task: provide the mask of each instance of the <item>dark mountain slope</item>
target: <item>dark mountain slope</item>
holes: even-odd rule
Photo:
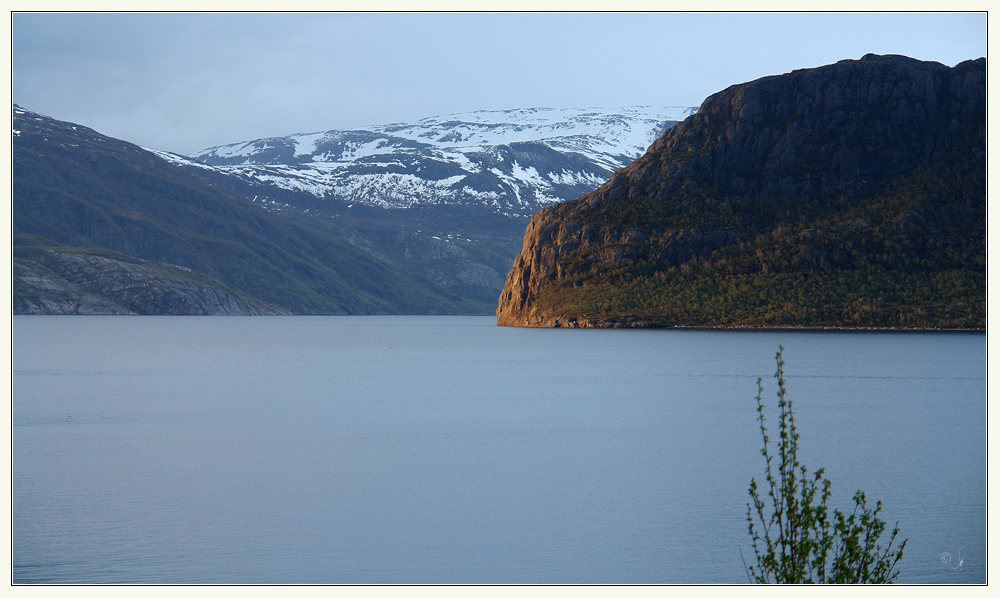
[[[985,58],[949,67],[901,56],[869,56],[736,85],[706,99],[697,113],[666,132],[641,157],[591,194],[538,211],[528,226],[522,250],[508,276],[497,310],[499,324],[538,326],[640,326],[985,327],[985,199],[986,149]]]
[[[477,303],[462,299],[424,278],[403,271],[327,233],[292,223],[266,212],[132,144],[106,137],[88,129],[13,107],[12,215],[15,252],[15,312],[73,311],[62,307],[46,310],[38,299],[39,277],[61,289],[63,300],[74,295],[68,283],[135,313],[290,313],[313,314],[419,313],[477,313],[483,308]],[[195,296],[181,289],[190,283],[200,296],[215,294],[233,309],[191,310],[187,299]],[[84,262],[66,257],[71,254],[100,257]],[[137,287],[149,292],[136,294]],[[26,279],[17,272],[30,273]]]

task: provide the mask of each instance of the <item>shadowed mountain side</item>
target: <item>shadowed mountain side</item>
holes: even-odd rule
[[[481,302],[464,299],[420,275],[407,272],[331,234],[287,221],[252,205],[219,186],[191,174],[137,146],[101,135],[84,127],[48,118],[13,106],[12,203],[15,269],[14,273],[15,313],[63,313],[77,302],[95,307],[99,313],[238,313],[282,313],[309,314],[482,313],[488,308]],[[38,297],[44,289],[60,289],[58,301]]]

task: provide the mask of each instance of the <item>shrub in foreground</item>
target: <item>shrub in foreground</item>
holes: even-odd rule
[[[764,419],[762,379],[758,379],[757,410],[765,463],[765,480],[761,488],[753,478],[749,490],[751,501],[748,505],[747,518],[757,566],[747,566],[748,577],[758,583],[831,583],[835,584],[892,583],[900,573],[893,570],[902,557],[906,539],[894,550],[892,546],[899,532],[898,523],[884,548],[878,542],[887,525],[878,517],[882,504],[879,500],[873,509],[868,507],[864,492],[858,490],[854,496],[854,508],[848,516],[836,509],[830,513],[827,503],[831,482],[824,478],[822,467],[810,475],[797,458],[798,435],[796,431],[791,401],[786,396],[781,347],[776,355],[779,412],[777,454],[773,454]]]

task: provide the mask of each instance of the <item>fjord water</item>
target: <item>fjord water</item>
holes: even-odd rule
[[[745,524],[749,481],[763,472],[754,401],[758,377],[764,377],[768,422],[776,429],[774,353],[783,344],[789,396],[794,402],[802,463],[833,480],[832,506],[846,511],[856,488],[884,504],[882,517],[909,539],[898,581],[910,583],[986,583],[986,341],[982,333],[833,333],[663,330],[571,330],[499,328],[492,317],[63,317],[17,316],[12,329],[12,579],[14,583],[415,583],[747,583],[742,558],[753,559]]]

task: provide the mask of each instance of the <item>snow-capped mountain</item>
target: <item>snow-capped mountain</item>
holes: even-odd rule
[[[189,159],[160,152],[175,162],[207,166],[218,173],[238,177],[255,190],[255,201],[265,207],[280,212],[290,194],[307,194],[312,199],[334,200],[392,209],[434,205],[462,205],[489,206],[495,213],[526,217],[545,205],[577,197],[598,187],[612,172],[631,163],[669,127],[697,111],[694,107],[630,107],[617,109],[558,109],[540,108],[500,111],[482,111],[423,119],[413,124],[392,124],[352,130],[338,130],[255,140],[208,148]],[[281,190],[281,201],[269,197],[267,190]]]

